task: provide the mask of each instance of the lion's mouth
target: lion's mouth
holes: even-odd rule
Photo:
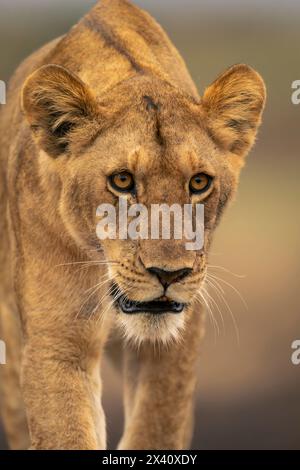
[[[128,299],[123,296],[118,299],[118,304],[121,309],[123,313],[129,314],[146,313],[156,314],[169,313],[180,313],[183,311],[185,304],[172,301],[168,300],[157,300],[146,302],[140,302],[132,301]]]
[[[171,313],[178,314],[182,312],[186,305],[187,304],[177,302],[167,299],[158,299],[151,301],[143,302],[139,302],[128,299],[124,294],[121,294],[116,301],[117,304],[123,313],[128,314],[135,314],[144,313],[156,314]]]

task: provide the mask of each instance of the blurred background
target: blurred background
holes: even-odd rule
[[[292,342],[300,338],[299,283],[300,278],[299,249],[300,222],[299,218],[300,180],[300,107],[291,103],[291,83],[300,78],[300,0],[285,0],[282,4],[268,0],[184,0],[135,0],[137,4],[147,9],[163,26],[184,57],[200,92],[221,72],[232,64],[243,62],[255,67],[265,79],[268,92],[268,102],[257,144],[248,159],[248,164],[243,172],[237,200],[227,213],[216,235],[211,257],[211,273],[219,277],[226,301],[211,292],[219,306],[211,305],[219,328],[218,332],[209,319],[199,362],[199,382],[196,407],[196,422],[193,449],[300,449],[300,367],[291,364]],[[22,59],[49,40],[67,31],[95,2],[88,0],[0,0],[0,79],[7,80]],[[104,374],[105,378],[104,403],[107,414],[110,449],[114,447],[121,433],[123,417],[121,387],[121,376],[106,362]],[[0,449],[6,449],[4,436],[0,429]],[[218,308],[225,319],[223,325]]]

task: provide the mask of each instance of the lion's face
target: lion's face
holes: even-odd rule
[[[56,66],[47,66],[27,79],[23,93],[23,105],[34,131],[38,143],[50,158],[55,157],[56,170],[62,182],[62,191],[59,211],[68,231],[81,249],[95,261],[106,262],[102,271],[108,270],[106,286],[112,298],[110,314],[114,314],[128,337],[137,340],[167,341],[178,336],[195,302],[200,300],[201,287],[205,278],[207,254],[214,229],[224,208],[236,190],[239,170],[243,164],[243,158],[253,142],[264,102],[264,87],[258,75],[246,66],[231,69],[207,90],[201,103],[197,103],[168,84],[152,79],[138,79],[125,82],[97,101],[85,85],[65,70]],[[153,239],[150,234],[152,220],[149,216],[148,238],[131,239],[120,236],[100,240],[95,234],[98,220],[96,211],[99,205],[107,204],[116,209],[116,226],[129,225],[131,217],[126,222],[119,220],[120,198],[127,203],[129,209],[135,204],[142,204],[150,215],[153,205],[167,204],[169,208],[175,204],[183,210],[185,205],[204,204],[204,242],[199,249],[188,249],[185,234],[180,238],[171,230],[169,239]],[[242,84],[247,81],[247,89],[240,89]]]

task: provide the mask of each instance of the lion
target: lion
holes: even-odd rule
[[[7,345],[7,365],[1,367],[2,416],[11,449],[106,449],[105,415],[101,403],[101,360],[107,343],[124,370],[125,426],[118,449],[184,449],[190,445],[193,429],[193,412],[198,354],[204,329],[204,311],[200,294],[205,279],[209,249],[215,229],[225,209],[236,193],[240,172],[260,126],[266,95],[264,83],[257,71],[244,64],[232,66],[217,78],[200,97],[183,60],[162,29],[149,15],[126,0],[102,0],[67,34],[49,43],[22,63],[9,83],[6,105],[1,107],[0,124],[0,226],[0,278],[1,338]],[[99,239],[96,235],[96,209],[101,202],[118,207],[120,196],[130,205],[137,201],[149,207],[153,204],[204,204],[205,216],[203,247],[198,250],[186,250],[184,239]]]

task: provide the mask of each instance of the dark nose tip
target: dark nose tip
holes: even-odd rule
[[[147,270],[152,274],[157,276],[163,286],[166,288],[172,283],[181,280],[187,276],[192,272],[192,268],[185,268],[174,271],[170,271],[164,270],[156,267],[152,267]]]

